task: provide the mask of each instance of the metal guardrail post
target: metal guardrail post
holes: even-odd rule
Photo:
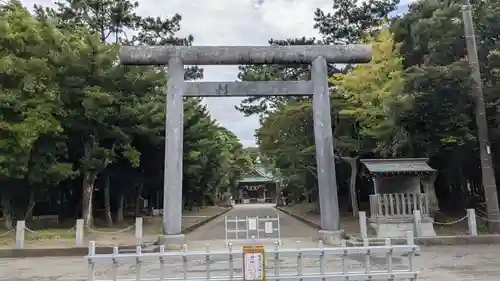
[[[175,280],[194,281],[215,278],[219,281],[239,281],[247,279],[256,272],[243,270],[257,258],[257,263],[262,262],[263,252],[272,266],[268,268],[260,266],[259,276],[265,276],[265,280],[274,281],[282,279],[293,280],[301,279],[306,280],[376,280],[380,281],[393,280],[417,280],[420,272],[414,269],[413,257],[419,252],[419,247],[414,244],[413,232],[407,232],[407,245],[392,245],[390,239],[385,239],[384,245],[370,246],[367,238],[363,242],[364,246],[356,247],[347,247],[345,239],[341,243],[341,247],[331,248],[325,248],[321,241],[314,247],[303,248],[299,240],[295,248],[282,249],[277,241],[269,250],[260,245],[254,245],[256,254],[260,253],[260,258],[254,256],[245,249],[252,248],[251,244],[235,250],[230,242],[226,250],[218,251],[213,251],[208,243],[202,251],[188,251],[186,244],[180,252],[166,252],[163,245],[157,253],[143,253],[141,246],[137,246],[135,253],[119,253],[118,247],[113,247],[113,254],[96,254],[95,241],[90,242],[88,255],[84,258],[88,261],[88,281],[106,281],[102,279],[96,279],[96,265],[110,264],[112,268],[111,275],[111,280],[118,280],[118,266],[122,265],[129,266],[135,265],[135,272],[133,277],[123,276],[119,280],[141,280],[145,265],[160,262],[159,271],[149,280]],[[213,277],[213,261],[228,260],[226,272]],[[358,257],[364,255],[363,270],[352,268],[352,261],[349,257]],[[394,268],[392,260],[394,255],[401,256],[408,255],[408,263],[403,263]],[[386,266],[378,268],[372,266],[373,256],[386,258]],[[295,272],[282,272],[281,267],[296,263]],[[331,259],[341,259],[341,271],[338,266],[325,262]],[[308,267],[306,272],[304,265],[310,263],[309,259],[313,259],[312,264],[317,264],[317,270]],[[173,278],[168,278],[175,273],[169,272],[175,269],[180,276]],[[172,267],[165,267],[166,261]],[[244,257],[244,252],[251,255]],[[203,270],[199,276],[200,266]],[[225,269],[217,266],[217,270]],[[248,263],[242,268],[241,264],[244,264]],[[243,274],[239,273],[241,268]]]

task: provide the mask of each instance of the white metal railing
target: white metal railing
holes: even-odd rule
[[[370,195],[370,209],[372,218],[381,218],[404,216],[412,216],[414,211],[419,210],[422,216],[429,216],[429,202],[425,193],[392,193],[390,194],[376,194]]]
[[[257,217],[259,216],[251,217],[240,217],[236,216],[232,217],[225,216],[225,242],[227,246],[230,243],[248,243],[253,244],[267,242],[281,242],[280,219],[279,215],[277,213],[275,217]]]
[[[280,247],[279,243],[275,242],[271,249],[265,248],[262,256],[263,262],[260,266],[252,269],[263,271],[264,280],[292,280],[296,281],[347,280],[417,280],[419,272],[415,267],[413,261],[415,256],[419,251],[419,247],[414,244],[413,235],[407,245],[391,245],[388,238],[385,245],[373,246],[347,247],[346,241],[342,241],[342,247],[326,248],[321,241],[316,248],[301,248],[299,241],[297,247],[288,249]],[[243,264],[247,264],[246,253],[242,248],[234,249],[231,243],[223,251],[212,251],[207,244],[205,251],[188,251],[186,244],[180,252],[166,252],[162,245],[157,253],[142,253],[141,247],[137,246],[135,253],[120,253],[116,246],[111,254],[96,254],[95,242],[90,242],[88,254],[85,258],[88,264],[88,281],[120,280],[125,281],[139,280],[144,281],[179,281],[183,280],[192,281],[210,280],[219,281],[231,281],[254,280],[248,278],[248,273]],[[100,268],[101,264],[111,268],[111,276],[105,273],[110,270]],[[403,259],[397,266],[393,265],[393,259]],[[380,262],[381,257],[385,257],[385,261]],[[378,258],[376,264],[372,257]],[[136,268],[131,271],[131,266]]]

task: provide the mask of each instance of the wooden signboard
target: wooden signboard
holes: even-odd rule
[[[265,249],[263,245],[258,245],[254,246],[244,245],[243,248],[243,263],[244,281],[266,281],[265,268]]]

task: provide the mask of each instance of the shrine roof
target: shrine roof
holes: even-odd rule
[[[364,159],[359,162],[363,163],[370,173],[375,174],[390,174],[401,173],[410,174],[433,173],[437,171],[432,168],[427,164],[428,158],[399,158],[394,159]]]
[[[270,173],[263,167],[259,166],[256,166],[240,180],[239,183],[255,183],[274,182],[278,182],[278,180],[274,178],[274,176]]]

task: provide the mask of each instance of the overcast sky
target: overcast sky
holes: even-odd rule
[[[307,36],[318,36],[313,27],[313,13],[316,8],[320,8],[326,11],[331,11],[331,0],[166,0],[138,0],[140,5],[138,13],[143,16],[153,16],[170,17],[177,12],[183,16],[180,35],[193,34],[195,45],[267,45],[270,38],[280,39]],[[233,132],[239,137],[244,146],[255,146],[254,132],[259,126],[257,117],[244,117],[233,106],[240,103],[241,98],[210,98],[205,101],[213,117],[217,119],[219,123]],[[238,70],[236,66],[204,66],[204,81],[235,81]],[[31,8],[33,4],[52,5],[53,0],[20,0],[23,4]],[[402,10],[413,0],[402,0]]]

